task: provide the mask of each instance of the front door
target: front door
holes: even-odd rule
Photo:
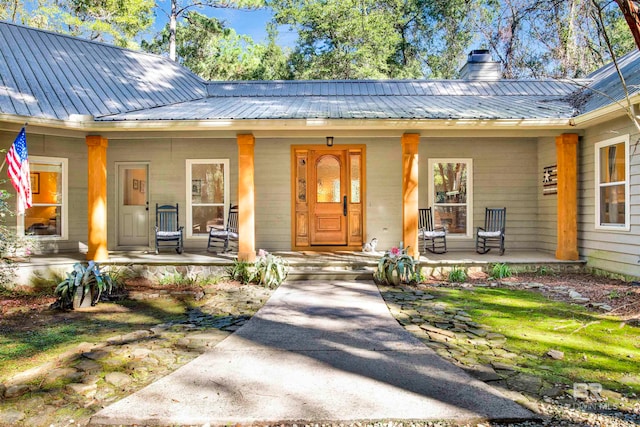
[[[292,247],[300,249],[313,247],[360,248],[363,242],[364,204],[363,160],[364,146],[346,145],[329,147],[323,146],[292,146],[293,175],[292,180],[294,231]]]
[[[311,152],[310,160],[312,167],[310,184],[313,191],[310,202],[311,212],[311,245],[347,245],[347,220],[346,167],[346,155],[345,150],[315,150]]]
[[[148,190],[148,164],[143,163],[137,164],[127,164],[117,164],[118,172],[118,212],[117,223],[118,235],[118,247],[149,247],[149,213]]]

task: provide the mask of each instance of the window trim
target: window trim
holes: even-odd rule
[[[196,164],[217,164],[222,163],[224,166],[224,191],[223,212],[223,218],[224,224],[226,224],[230,202],[230,183],[229,178],[230,174],[229,167],[229,159],[186,159],[186,186],[185,190],[186,200],[186,210],[185,214],[186,220],[186,238],[202,240],[208,239],[208,233],[195,235],[193,233],[193,228],[192,207],[201,205],[206,206],[218,206],[221,204],[193,204],[191,194],[192,170],[192,166]]]
[[[69,229],[68,225],[69,221],[68,208],[68,175],[69,171],[68,164],[68,158],[29,155],[29,164],[42,163],[56,165],[60,165],[62,172],[62,201],[60,204],[61,226],[61,235],[38,235],[28,236],[41,240],[57,240],[61,241],[69,239]],[[25,236],[25,214],[17,215],[17,229],[18,235]],[[44,206],[46,205],[33,203],[33,206]],[[52,206],[47,203],[46,206]]]
[[[628,134],[612,138],[599,142],[594,145],[595,149],[594,161],[595,173],[595,226],[595,230],[620,231],[630,231],[631,227],[630,221],[631,217],[630,200],[630,167],[629,146],[630,136]],[[624,183],[625,193],[625,224],[618,225],[612,224],[602,224],[600,208],[601,201],[600,190],[602,186],[600,177],[601,167],[600,148],[621,143],[624,143],[625,151],[625,179]]]
[[[473,158],[428,158],[428,169],[429,173],[428,178],[428,183],[429,187],[428,194],[428,206],[433,209],[436,206],[435,199],[433,167],[435,163],[466,163],[468,168],[467,175],[467,200],[466,204],[467,208],[467,213],[466,226],[467,230],[466,234],[451,234],[447,233],[447,238],[458,239],[469,239],[474,237],[473,224]]]

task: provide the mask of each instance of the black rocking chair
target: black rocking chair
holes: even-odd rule
[[[506,207],[504,208],[486,208],[485,213],[485,226],[477,228],[476,247],[476,251],[480,254],[485,254],[492,248],[498,248],[500,251],[500,255],[503,255],[505,251],[504,243],[505,239]]]
[[[237,243],[239,237],[238,230],[238,205],[231,205],[229,211],[226,227],[222,228],[218,228],[214,227],[210,228],[207,249],[207,251],[216,245],[222,245],[222,252],[227,252],[231,250],[229,246],[233,243]]]
[[[444,227],[440,226],[434,227],[433,223],[432,208],[421,208],[419,211],[419,221],[418,228],[419,238],[423,238],[423,243],[424,249],[437,254],[447,253],[446,236],[446,231]]]
[[[170,247],[174,248],[179,255],[183,252],[183,228],[185,227],[179,225],[178,204],[174,205],[164,205],[160,206],[156,203],[155,248],[155,253],[158,254],[161,247]]]

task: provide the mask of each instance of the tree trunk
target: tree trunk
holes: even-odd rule
[[[169,37],[169,58],[174,61],[176,61],[176,38],[177,16],[177,0],[171,0],[171,12],[170,16]]]
[[[640,17],[639,13],[638,8],[633,0],[615,0],[618,5],[623,13],[629,27],[634,38],[636,46],[640,49]]]

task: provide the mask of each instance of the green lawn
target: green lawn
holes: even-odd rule
[[[583,306],[552,301],[535,292],[496,288],[476,288],[470,289],[439,288],[432,293],[440,301],[469,313],[474,320],[507,337],[505,349],[521,355],[518,364],[525,371],[541,376],[550,381],[571,384],[575,382],[590,383],[601,383],[603,387],[625,393],[640,393],[640,328],[628,325],[616,318],[586,310]],[[564,360],[554,360],[544,355],[551,349],[563,351],[565,355]]]
[[[101,303],[90,311],[63,312],[57,311],[45,311],[39,314],[36,321],[28,313],[20,315],[12,323],[18,325],[14,328],[6,326],[0,328],[0,380],[48,360],[83,342],[100,343],[109,337],[151,327],[160,323],[183,318],[187,306],[170,299],[160,299],[133,301],[127,300],[116,303]]]

